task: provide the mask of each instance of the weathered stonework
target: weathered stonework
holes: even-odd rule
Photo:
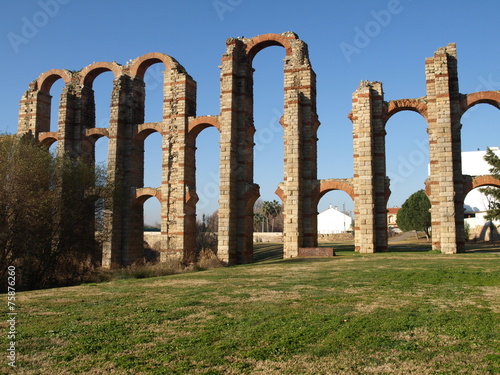
[[[103,250],[102,266],[115,267],[132,264],[143,255],[143,202],[154,196],[161,202],[161,261],[173,256],[192,262],[195,248],[196,194],[195,161],[196,137],[206,127],[215,127],[220,133],[220,179],[218,256],[229,264],[253,262],[253,207],[260,194],[253,178],[254,133],[253,114],[253,59],[258,52],[269,46],[277,45],[285,48],[284,71],[284,113],[280,122],[284,129],[284,178],[275,191],[284,204],[284,257],[297,257],[301,248],[317,248],[317,206],[320,198],[330,190],[343,190],[354,199],[356,220],[355,243],[357,251],[368,253],[387,250],[387,202],[390,192],[385,159],[385,124],[392,115],[402,110],[412,110],[421,114],[428,123],[431,169],[426,189],[432,203],[433,247],[447,253],[462,252],[464,241],[462,206],[465,191],[485,181],[461,176],[460,116],[476,103],[489,103],[500,109],[500,93],[490,91],[460,96],[458,89],[455,45],[440,49],[426,61],[427,96],[423,98],[385,101],[381,82],[363,82],[353,95],[353,108],[350,115],[354,128],[354,178],[317,180],[317,132],[319,124],[316,108],[316,77],[309,60],[307,45],[291,32],[280,34],[267,34],[251,38],[231,38],[227,40],[220,73],[220,114],[216,116],[196,116],[196,83],[179,63],[169,56],[159,53],[146,54],[122,66],[116,63],[95,63],[77,72],[53,69],[43,74],[30,84],[21,101],[18,133],[31,133],[45,146],[58,141],[58,151],[94,160],[94,143],[101,137],[109,138],[108,173],[110,181],[119,187],[116,197],[106,203],[105,221],[111,235]],[[163,119],[156,123],[144,123],[145,84],[144,76],[148,68],[157,62],[165,65]],[[144,187],[144,140],[155,131],[162,136],[162,184],[157,187]],[[110,107],[110,123],[108,128],[96,128],[93,80],[105,71],[112,71],[114,78]],[[50,132],[51,86],[61,78],[65,84],[59,102],[58,132]]]
[[[353,96],[353,109],[349,116],[354,126],[354,179],[356,227],[355,237],[356,251],[367,252],[382,251],[387,247],[386,216],[386,203],[390,194],[389,185],[385,169],[385,125],[391,116],[400,111],[407,110],[415,111],[424,117],[428,125],[430,161],[430,175],[426,183],[426,192],[431,202],[432,230],[433,248],[444,253],[456,253],[464,251],[464,229],[463,202],[466,194],[474,187],[488,185],[498,185],[491,176],[462,176],[461,159],[461,130],[460,117],[471,107],[479,103],[488,103],[500,109],[500,92],[496,91],[479,92],[466,95],[459,94],[456,47],[454,43],[437,50],[433,57],[426,59],[426,73],[427,95],[421,98],[393,100],[385,103],[381,84],[377,82],[363,82]]]

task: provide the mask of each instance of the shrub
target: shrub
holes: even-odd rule
[[[202,250],[200,253],[198,261],[196,264],[199,269],[204,270],[223,267],[226,266],[224,262],[220,260],[214,252],[210,250]]]

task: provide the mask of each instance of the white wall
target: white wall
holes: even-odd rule
[[[489,169],[492,167],[483,159],[487,151],[482,151],[476,151],[462,152],[462,173],[465,175],[477,176],[482,175],[490,175]],[[496,155],[500,157],[500,150],[496,147],[489,147]]]
[[[334,208],[331,207],[326,210],[318,214],[318,234],[329,234],[340,233],[352,230],[351,226],[352,222],[352,217],[348,216]]]

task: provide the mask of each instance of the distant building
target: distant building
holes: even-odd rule
[[[483,159],[487,151],[479,151],[474,151],[462,152],[462,173],[465,175],[477,176],[482,175],[490,175],[489,169],[492,167]],[[489,147],[496,155],[500,157],[500,151],[498,147]]]
[[[391,230],[396,231],[396,232],[400,231],[397,225],[396,218],[397,220],[397,214],[400,209],[399,207],[393,207],[387,209],[387,221],[388,229]]]
[[[464,212],[465,222],[470,226],[470,238],[475,238],[483,240],[490,240],[490,223],[484,217],[488,208],[488,198],[477,189],[473,189],[464,199]],[[473,151],[469,152],[462,152],[462,173],[465,175],[477,176],[490,174],[489,169],[492,167],[483,159],[487,151]],[[500,157],[500,151],[498,147],[489,147],[495,154]],[[500,225],[500,221],[493,221],[495,226]],[[498,234],[496,230],[494,234],[495,239]]]
[[[318,234],[331,234],[344,233],[352,230],[352,217],[340,211],[338,211],[337,207],[333,207],[330,205],[328,209],[318,214],[317,218],[318,222]]]
[[[469,152],[462,152],[462,173],[465,175],[477,176],[490,174],[489,169],[492,167],[483,159],[487,151],[473,151]],[[469,214],[484,212],[488,210],[488,198],[477,189],[473,189],[465,198],[464,205],[466,216]],[[498,147],[491,147],[490,149],[498,156],[500,157],[500,151]]]

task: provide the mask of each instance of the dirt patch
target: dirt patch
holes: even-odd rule
[[[496,313],[500,313],[500,287],[488,286],[489,287],[484,287],[480,288],[483,292],[483,296],[489,303],[489,308],[493,310],[492,311]]]
[[[213,284],[215,282],[204,279],[198,279],[182,280],[176,279],[169,277],[164,278],[158,279],[154,281],[150,282],[144,281],[146,282],[141,283],[141,287],[176,287],[181,288],[201,286]]]

